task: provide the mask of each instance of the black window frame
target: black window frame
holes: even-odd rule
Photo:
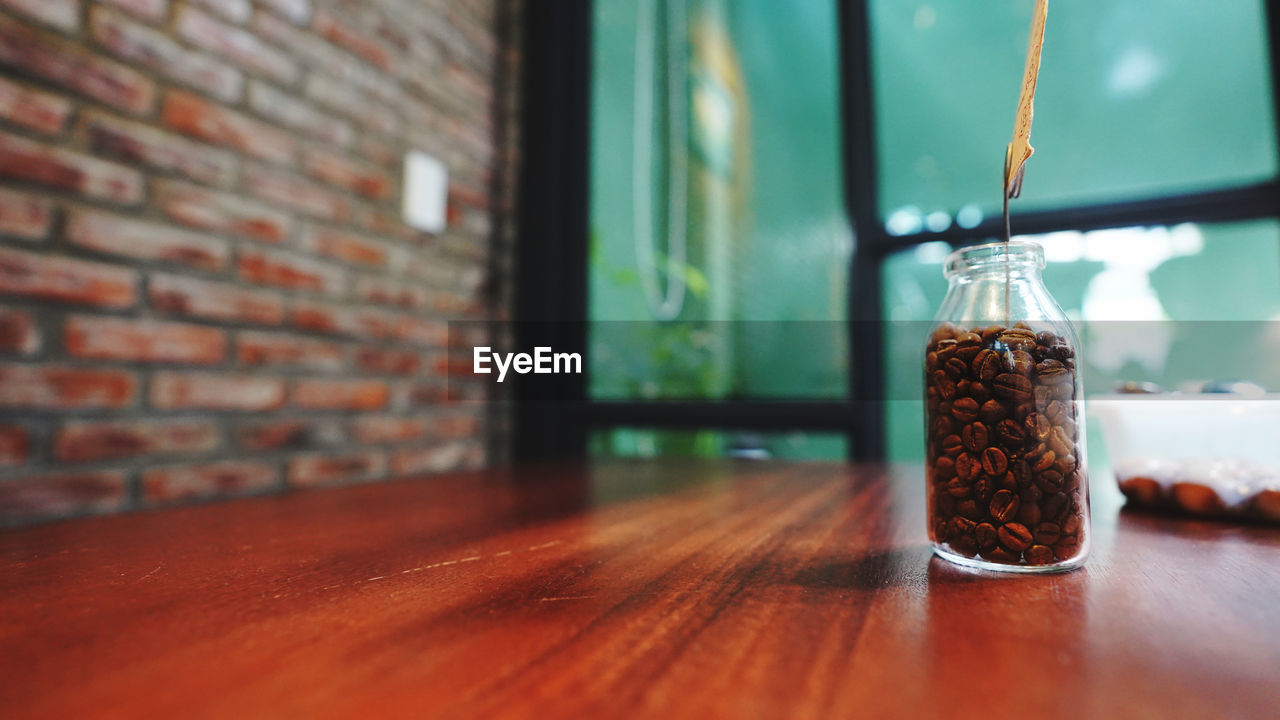
[[[850,353],[848,395],[840,400],[753,400],[603,401],[590,399],[585,375],[559,377],[551,402],[545,384],[535,394],[517,385],[513,397],[513,459],[528,460],[584,456],[591,429],[626,428],[840,432],[847,435],[850,459],[879,461],[885,458],[885,416],[881,265],[891,255],[926,242],[943,241],[964,245],[1002,235],[1001,218],[989,218],[973,228],[895,236],[888,234],[879,213],[869,0],[833,0],[838,5],[845,203],[856,242],[849,270],[848,340]],[[540,0],[524,4],[520,186],[515,265],[515,344],[523,348],[546,345],[587,356],[590,88],[592,0]],[[1012,221],[1019,235],[1132,226],[1280,218],[1280,179],[1242,187],[1060,209],[1014,213]],[[1278,142],[1280,127],[1280,8],[1265,2],[1270,71]]]

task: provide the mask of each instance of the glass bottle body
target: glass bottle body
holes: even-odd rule
[[[1000,571],[1035,572],[1066,570],[1082,565],[1090,546],[1088,482],[1081,383],[1076,361],[1077,336],[1068,318],[1045,288],[1040,273],[1044,266],[1043,252],[1035,243],[1009,242],[958,249],[945,261],[949,288],[925,348],[926,460],[928,534],[937,555],[960,564]]]

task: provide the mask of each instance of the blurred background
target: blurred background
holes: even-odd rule
[[[999,177],[1016,107],[1033,1],[863,0],[0,0],[0,522],[8,523],[426,474],[545,458],[684,456],[918,461],[922,456],[921,345],[946,289],[940,262],[954,248],[1000,236]],[[1050,6],[1026,184],[1013,209],[1013,232],[1045,244],[1048,288],[1082,328],[1087,392],[1098,395],[1127,379],[1173,387],[1208,380],[1243,379],[1280,391],[1280,184],[1277,179],[1276,12],[1262,0],[1074,0]],[[451,350],[483,343],[526,350],[538,344],[585,354],[585,374],[500,385],[472,378]],[[1091,440],[1096,468],[1106,447]]]

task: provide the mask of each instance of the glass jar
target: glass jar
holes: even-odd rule
[[[1043,283],[1044,254],[1038,243],[1000,242],[958,249],[947,258],[944,272],[950,284],[925,350],[927,495],[928,531],[935,553],[949,561],[990,570],[1022,572],[1058,571],[1081,566],[1090,547],[1089,505],[1081,381],[1075,358],[1078,339],[1070,322]]]

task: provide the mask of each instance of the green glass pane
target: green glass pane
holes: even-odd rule
[[[611,457],[638,458],[673,457],[817,460],[842,460],[847,458],[847,440],[844,435],[828,433],[765,433],[700,430],[694,431],[633,428],[615,428],[593,431],[588,440],[589,455],[600,458]]]
[[[1270,219],[1232,223],[1123,228],[1086,232],[1064,232],[1034,237],[1045,246],[1045,284],[1080,330],[1086,396],[1109,392],[1121,381],[1154,382],[1167,389],[1183,389],[1214,380],[1246,380],[1280,393],[1280,312],[1280,221]],[[890,256],[881,267],[886,324],[885,350],[888,452],[891,459],[921,459],[923,452],[921,355],[925,336],[947,289],[940,263],[951,247],[944,243],[929,243]],[[1103,447],[1091,440],[1091,448]]]
[[[807,0],[783,4],[767,0],[597,0],[594,5],[592,95],[589,298],[590,396],[596,399],[770,397],[842,397],[847,389],[846,305],[851,235],[843,207],[840,155],[839,72],[834,0]]]
[[[1037,151],[1029,164],[1019,210],[1121,200],[1248,184],[1276,177],[1276,136],[1263,2],[1259,0],[1072,0],[1050,4],[1031,140]],[[1010,139],[1022,74],[1033,0],[976,5],[970,0],[874,0],[870,3],[881,212],[891,233],[947,228],[953,221],[967,228],[998,210],[1004,148]]]

